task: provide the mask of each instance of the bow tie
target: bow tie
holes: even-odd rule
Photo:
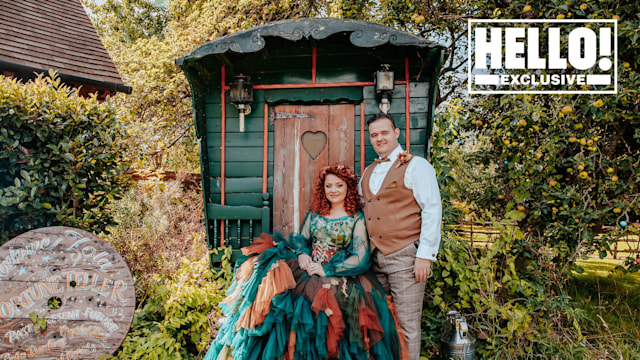
[[[374,162],[379,163],[392,161],[387,157],[380,159],[381,158],[376,158],[375,157]]]

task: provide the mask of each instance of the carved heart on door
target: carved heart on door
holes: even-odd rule
[[[303,147],[310,157],[315,160],[323,150],[327,143],[327,136],[324,132],[320,131],[313,132],[311,131],[307,131],[301,135],[301,140]]]

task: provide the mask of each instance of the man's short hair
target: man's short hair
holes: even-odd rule
[[[392,127],[395,131],[396,127],[396,124],[394,119],[391,115],[382,113],[378,113],[370,117],[367,121],[367,127],[372,123],[378,120],[383,119],[387,119],[391,121]]]

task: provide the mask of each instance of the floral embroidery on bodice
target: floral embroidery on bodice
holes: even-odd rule
[[[333,219],[318,215],[313,213],[310,223],[310,233],[312,240],[312,251],[311,256],[314,262],[318,262],[324,265],[328,262],[335,253],[348,247],[352,239],[352,235],[354,224],[357,219],[353,216],[345,216]]]

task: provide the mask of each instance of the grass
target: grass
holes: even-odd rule
[[[614,269],[621,262],[611,259],[591,259],[578,261],[578,265],[584,268],[585,272],[581,274],[575,273],[567,288],[568,293],[584,313],[587,337],[590,342],[615,350],[616,355],[611,358],[622,359],[640,359],[640,273],[624,273]]]

